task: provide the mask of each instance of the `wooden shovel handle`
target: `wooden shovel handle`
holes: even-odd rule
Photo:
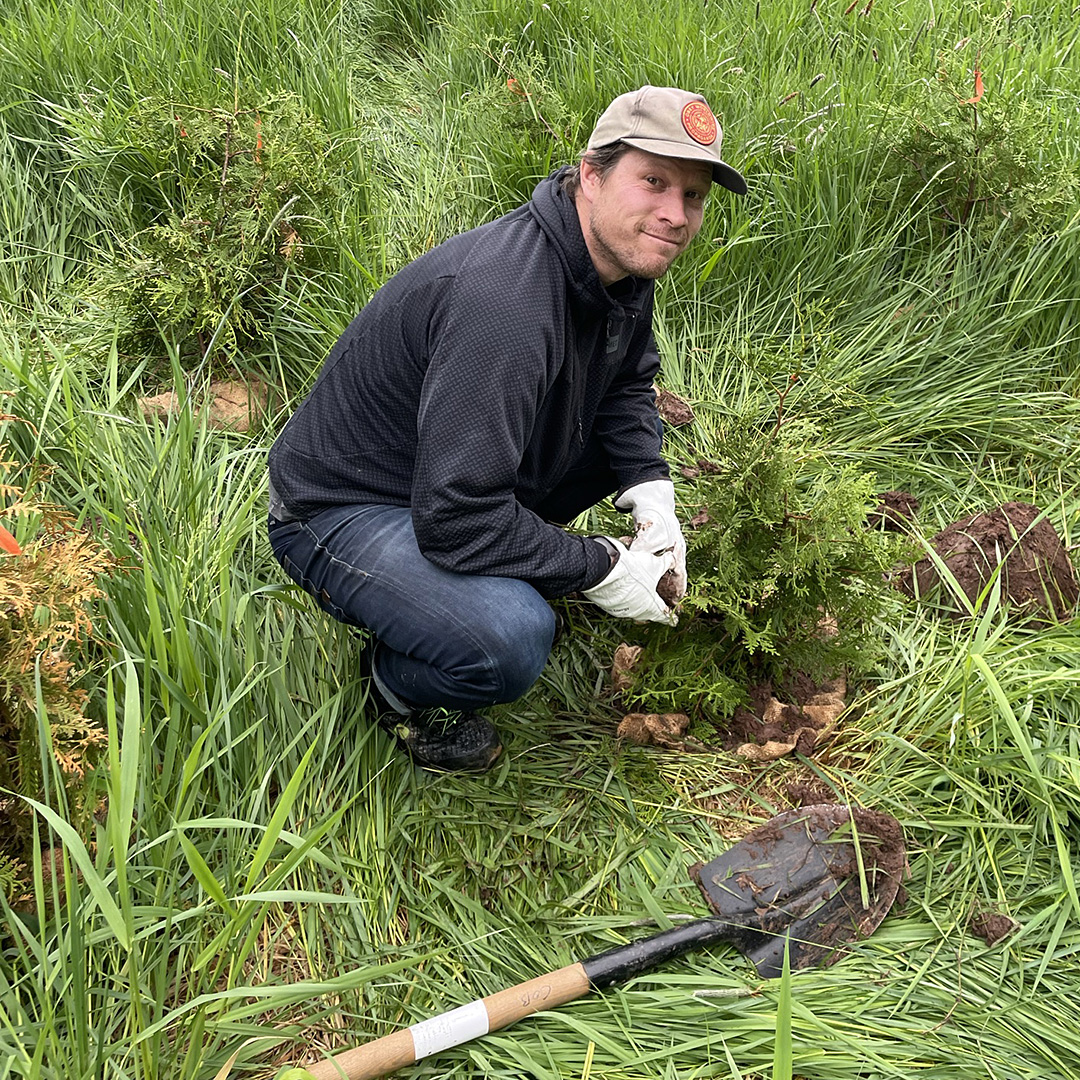
[[[373,1080],[442,1050],[459,1045],[481,1035],[504,1028],[533,1013],[562,1005],[586,995],[591,987],[582,963],[576,963],[501,991],[446,1013],[305,1067],[316,1080]]]

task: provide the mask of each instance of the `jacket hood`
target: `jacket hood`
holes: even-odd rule
[[[570,171],[568,166],[559,169],[537,184],[528,208],[557,252],[572,290],[580,301],[608,310],[617,302],[603,285],[593,263],[583,236],[574,200],[561,188],[561,180]],[[633,278],[631,298],[622,298],[622,306],[639,308],[654,284],[644,279]]]

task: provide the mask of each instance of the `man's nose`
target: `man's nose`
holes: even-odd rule
[[[682,192],[675,189],[670,189],[665,192],[660,204],[659,217],[674,228],[684,228],[688,223],[689,218],[686,211],[685,200]]]

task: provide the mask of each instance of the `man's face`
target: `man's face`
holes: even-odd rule
[[[711,184],[711,169],[707,163],[659,156],[631,147],[602,178],[587,162],[582,162],[577,206],[586,244],[603,283],[607,286],[629,275],[650,279],[660,278],[701,228],[705,198]]]

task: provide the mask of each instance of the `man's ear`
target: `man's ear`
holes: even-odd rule
[[[603,182],[603,175],[587,159],[583,159],[579,166],[580,190],[586,200],[591,202],[595,196],[596,191]]]

